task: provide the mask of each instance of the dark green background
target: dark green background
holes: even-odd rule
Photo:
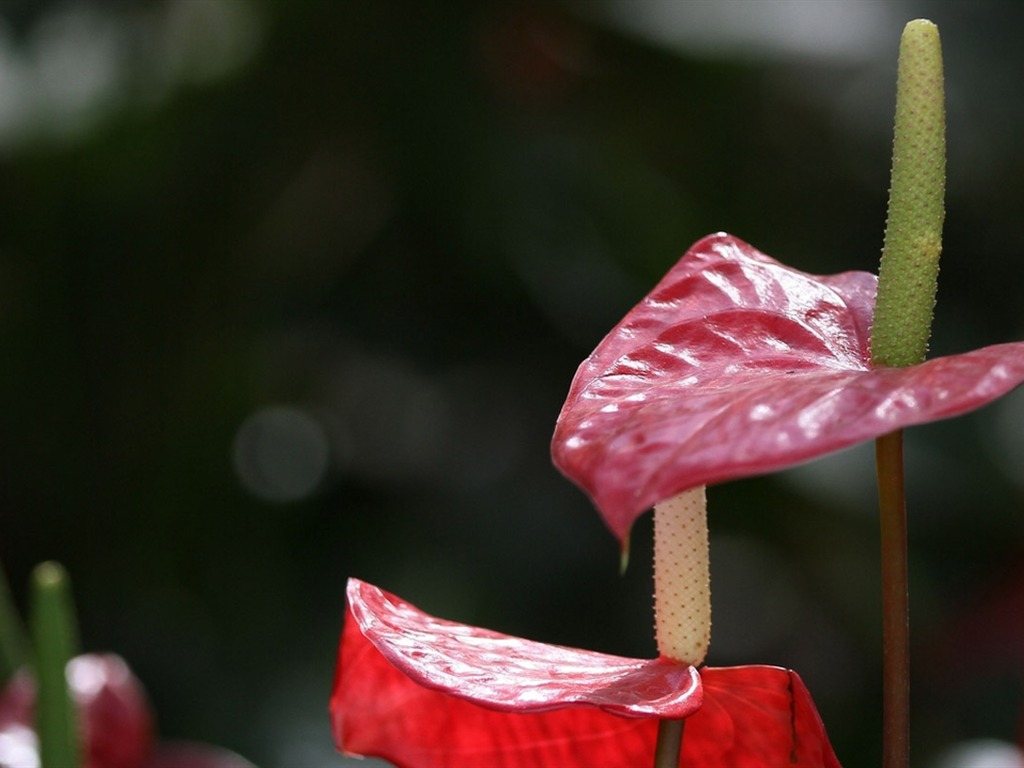
[[[201,739],[233,748],[266,768],[315,768],[346,763],[333,755],[326,715],[346,577],[356,576],[398,593],[431,613],[542,640],[631,655],[652,655],[648,518],[636,527],[630,572],[619,578],[617,545],[585,498],[550,466],[547,441],[577,363],[695,239],[723,229],[810,273],[876,268],[884,221],[898,35],[905,21],[925,14],[944,35],[949,107],[949,197],[933,355],[1024,337],[1024,191],[1022,7],[1012,2],[809,3],[730,3],[737,19],[764,6],[763,32],[804,17],[842,26],[851,3],[883,20],[853,54],[721,41],[694,15],[687,28],[701,46],[669,46],[606,21],[602,2],[550,3],[251,0],[202,14],[190,3],[0,3],[8,56],[58,76],[29,82],[36,105],[0,82],[0,104],[18,116],[0,135],[0,559],[20,601],[35,563],[57,558],[73,576],[85,649],[119,651],[145,680],[166,737]],[[844,766],[877,766],[879,749],[879,580],[871,450],[869,446],[796,471],[710,490],[716,628],[709,663],[779,663],[799,670],[815,697]],[[913,430],[908,439],[914,660],[914,752],[921,765],[961,738],[1018,738],[1024,712],[1024,509],[1024,400],[1019,393],[973,416]],[[272,405],[301,409],[328,440],[330,467],[313,494],[285,503],[255,496],[238,481],[232,447],[246,418]],[[115,84],[83,109],[45,109],[47,88],[60,88],[79,66],[45,67],[79,45],[83,71],[104,34],[118,39]],[[176,57],[161,46],[191,40]]]

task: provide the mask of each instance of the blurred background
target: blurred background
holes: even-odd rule
[[[631,569],[619,577],[617,544],[583,495],[551,467],[547,442],[576,365],[695,239],[722,229],[805,271],[877,270],[886,202],[898,38],[905,21],[927,15],[943,32],[949,116],[949,195],[944,256],[932,355],[1024,338],[1024,191],[1023,7],[1016,2],[587,0],[558,2],[344,0],[2,0],[0,14],[0,561],[22,605],[31,568],[46,558],[64,562],[73,578],[85,650],[120,652],[148,686],[163,737],[205,740],[236,750],[264,768],[324,768],[351,764],[333,751],[326,712],[348,576],[369,580],[436,615],[553,642],[630,655],[653,655],[648,515],[634,530]],[[879,575],[872,450],[869,445],[787,472],[710,489],[715,628],[709,664],[774,663],[798,669],[813,694],[846,768],[878,765],[880,681]],[[967,765],[950,751],[979,740],[1019,743],[1024,706],[1024,391],[966,418],[912,430],[907,443],[914,655],[913,745],[917,765]]]

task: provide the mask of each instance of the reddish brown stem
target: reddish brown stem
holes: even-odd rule
[[[680,759],[685,720],[661,719],[659,723],[654,764],[654,768],[679,768]]]
[[[883,677],[883,768],[908,768],[909,762],[909,623],[908,558],[902,439],[902,431],[896,431],[876,439],[876,463],[880,508],[882,585]]]

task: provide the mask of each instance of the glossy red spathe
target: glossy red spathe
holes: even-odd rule
[[[557,467],[591,496],[611,530],[623,539],[637,516],[656,503],[691,487],[777,470],[905,427],[958,415],[996,399],[1024,381],[1024,343],[997,345],[904,368],[871,368],[869,335],[877,280],[865,271],[817,277],[785,266],[733,236],[716,233],[697,242],[644,299],[622,319],[578,369],[557,423],[551,449]]]
[[[520,712],[538,712],[573,704],[588,705],[621,715],[685,718],[701,705],[699,678],[694,668],[657,660],[639,660],[536,642],[429,616],[401,599],[370,584],[352,578],[347,589],[348,628],[359,627],[359,635],[373,644],[376,652],[424,687],[448,692],[492,708]],[[348,663],[340,669],[343,675],[354,666]]]
[[[349,581],[347,613],[330,709],[336,742],[346,753],[383,757],[401,768],[527,768],[651,765],[659,717],[687,718],[683,745],[685,761],[710,768],[773,765],[839,767],[807,689],[795,673],[778,667],[760,666],[697,670],[663,660],[633,659],[539,643],[431,617],[384,590],[354,579]]]

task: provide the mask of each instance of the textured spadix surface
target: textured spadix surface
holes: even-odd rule
[[[772,471],[908,426],[958,415],[993,401],[1024,381],[1024,343],[997,345],[904,368],[871,368],[869,336],[877,279],[864,271],[817,277],[788,267],[734,237],[719,233],[698,241],[654,289],[616,325],[577,371],[556,426],[551,449],[556,465],[591,496],[612,531],[622,539],[637,516],[655,503],[691,487]]]
[[[330,709],[336,742],[344,752],[383,757],[404,768],[558,768],[652,765],[658,717],[687,718],[683,756],[690,764],[713,768],[775,765],[838,766],[811,698],[797,674],[779,667],[755,666],[700,670],[663,660],[634,659],[539,643],[431,617],[399,598],[362,581],[349,580],[347,613]]]

